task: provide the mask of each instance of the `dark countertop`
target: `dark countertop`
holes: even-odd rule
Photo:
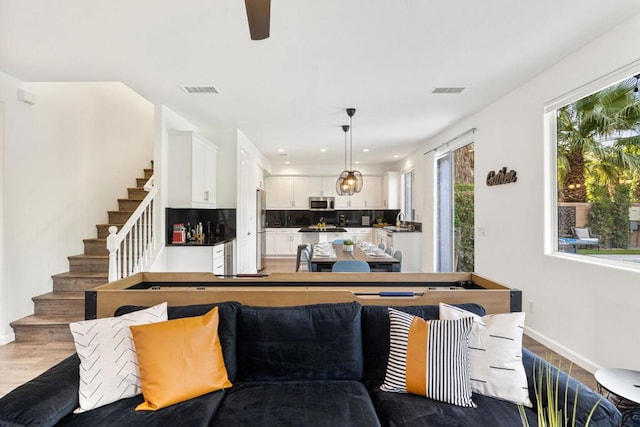
[[[338,232],[338,233],[347,231],[346,229],[341,227],[337,227],[317,228],[314,226],[310,227],[303,227],[299,229],[299,232]]]
[[[230,241],[235,240],[235,237],[227,237],[219,236],[214,238],[213,242],[198,243],[194,242],[189,242],[182,244],[171,244],[173,243],[166,244],[166,246],[181,247],[210,247],[229,242]]]

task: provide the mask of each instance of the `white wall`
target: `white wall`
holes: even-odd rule
[[[1,284],[3,313],[0,329],[0,342],[13,339],[9,322],[33,313],[31,297],[52,291],[51,275],[69,270],[67,256],[83,253],[83,239],[96,237],[96,223],[107,223],[107,210],[118,210],[117,199],[127,197],[127,187],[135,186],[135,178],[140,177],[152,159],[153,119],[153,105],[120,83],[24,83],[0,73],[0,101],[5,103],[5,130],[3,179],[4,226],[2,237],[5,269]],[[29,105],[16,101],[16,90],[20,86],[36,95],[36,105]]]
[[[640,270],[614,268],[582,261],[574,257],[545,254],[545,234],[549,239],[549,231],[545,226],[545,218],[549,221],[551,208],[546,207],[545,181],[549,181],[545,171],[545,141],[543,109],[546,103],[591,81],[639,59],[637,47],[640,43],[640,14],[607,33],[522,86],[476,114],[450,128],[427,143],[424,149],[411,157],[418,165],[424,152],[473,127],[478,128],[475,135],[476,197],[476,230],[482,226],[486,231],[485,237],[476,236],[476,272],[523,291],[524,310],[529,310],[528,301],[534,302],[534,313],[527,312],[527,332],[591,371],[601,367],[619,367],[640,369],[640,339],[636,330],[640,322]],[[518,181],[514,184],[489,187],[484,183],[487,172],[504,167],[518,171]],[[435,164],[432,158],[427,158],[423,167],[425,183],[431,185]],[[422,212],[433,211],[427,200],[423,200]],[[434,246],[433,240],[424,246]],[[432,191],[428,186],[424,193]]]

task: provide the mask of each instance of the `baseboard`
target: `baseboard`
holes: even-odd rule
[[[16,333],[12,332],[5,335],[0,336],[0,345],[4,345],[9,343],[15,341],[15,334]]]
[[[525,326],[525,334],[544,345],[550,349],[591,373],[593,373],[602,368],[601,366],[588,359],[564,346],[533,329],[529,327]]]

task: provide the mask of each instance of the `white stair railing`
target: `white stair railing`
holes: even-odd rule
[[[107,248],[109,252],[109,271],[108,280],[111,282],[145,270],[152,261],[151,257],[156,248],[156,242],[154,236],[154,220],[155,200],[158,190],[154,183],[153,175],[145,184],[144,188],[148,193],[119,231],[115,226],[109,227],[109,235],[107,239]]]

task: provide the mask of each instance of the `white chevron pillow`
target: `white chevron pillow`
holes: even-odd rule
[[[74,413],[81,413],[111,403],[124,398],[132,397],[141,393],[140,375],[134,346],[129,326],[155,323],[167,320],[167,302],[142,310],[115,317],[83,321],[70,324],[70,328],[74,339],[76,350],[80,359],[79,407]]]
[[[527,379],[522,359],[522,337],[524,329],[525,312],[504,313],[480,316],[457,307],[446,304],[439,303],[440,319],[454,320],[469,317],[473,317],[473,326],[469,339],[469,353],[471,372],[471,385],[473,392],[505,400],[532,408],[529,396]]]

